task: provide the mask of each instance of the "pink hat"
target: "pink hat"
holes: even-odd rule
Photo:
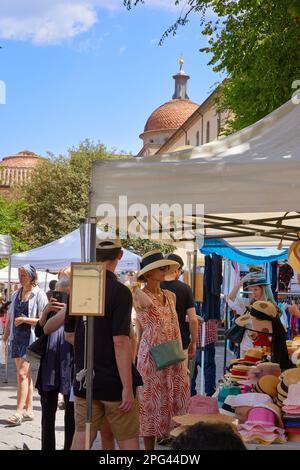
[[[300,406],[300,382],[297,382],[299,383],[289,385],[288,392],[288,398],[283,401],[283,405],[288,406]]]
[[[217,398],[199,395],[194,395],[190,400],[190,405],[188,411],[189,414],[210,414],[219,413],[218,404]]]
[[[275,427],[275,416],[274,412],[269,409],[264,408],[260,406],[257,406],[250,410],[247,422],[244,424],[249,425],[259,425],[267,427]]]

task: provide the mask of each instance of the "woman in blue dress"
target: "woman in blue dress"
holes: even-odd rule
[[[28,347],[35,339],[34,328],[44,308],[48,302],[45,292],[38,287],[37,282],[37,274],[35,268],[30,265],[26,265],[19,269],[19,278],[21,287],[13,294],[9,312],[9,324],[5,331],[4,339],[6,342],[10,336],[12,356],[15,360],[17,371],[17,407],[16,411],[7,421],[9,425],[14,426],[21,425],[22,421],[33,420],[33,386],[31,376],[30,364],[26,359],[26,352]]]

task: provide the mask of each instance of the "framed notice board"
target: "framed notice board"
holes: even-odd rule
[[[105,289],[106,271],[104,265],[98,262],[89,263],[79,262],[77,263],[71,263],[71,283],[70,302],[69,309],[70,315],[81,316],[104,316],[105,312]]]

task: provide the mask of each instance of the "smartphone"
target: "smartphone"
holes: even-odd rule
[[[63,303],[67,304],[68,298],[68,294],[66,293],[57,291],[53,291],[52,296],[54,298],[58,301],[57,302]]]

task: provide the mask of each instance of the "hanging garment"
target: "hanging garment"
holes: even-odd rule
[[[204,286],[203,307],[203,315],[205,320],[214,319],[220,320],[220,299],[222,280],[222,257],[215,254],[205,256]]]

